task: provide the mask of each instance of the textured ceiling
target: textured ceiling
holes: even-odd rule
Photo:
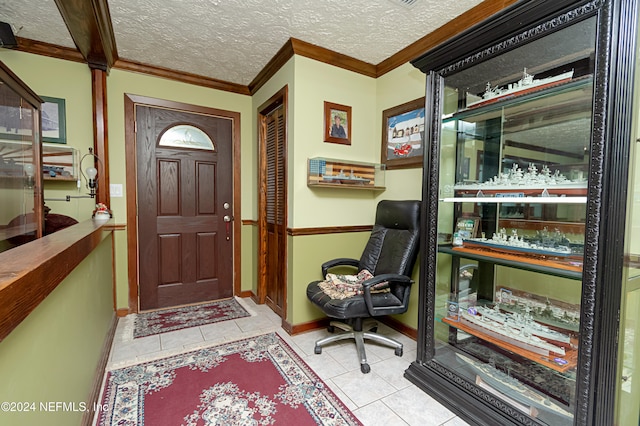
[[[476,5],[480,0],[418,0],[409,8],[393,0],[255,0],[108,0],[119,58],[204,76],[247,86],[285,43],[291,37],[376,65]],[[67,47],[75,47],[53,0],[0,0],[0,21],[11,23],[17,36]]]

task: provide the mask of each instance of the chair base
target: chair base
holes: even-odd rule
[[[375,322],[374,326],[369,328],[369,331],[363,331],[363,322],[361,318],[356,318],[353,326],[339,321],[331,321],[329,329],[336,327],[344,331],[344,333],[337,334],[318,340],[315,344],[314,352],[319,355],[322,351],[322,347],[334,342],[349,339],[354,339],[355,341],[357,352],[361,367],[361,372],[366,374],[370,372],[370,367],[366,358],[364,340],[369,339],[395,349],[395,356],[403,356],[403,344],[391,338],[370,331],[375,328]]]

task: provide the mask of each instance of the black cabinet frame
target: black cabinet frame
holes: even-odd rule
[[[425,124],[426,146],[424,157],[421,261],[417,359],[406,371],[405,376],[471,424],[503,425],[540,424],[493,395],[473,385],[450,369],[432,360],[435,354],[434,335],[436,264],[438,249],[437,221],[438,209],[440,131],[445,77],[586,19],[596,17],[597,25],[591,146],[587,200],[580,334],[581,338],[576,376],[574,425],[603,425],[614,424],[616,376],[617,372],[619,317],[621,295],[629,158],[629,145],[632,139],[631,131],[638,6],[636,0],[598,0],[588,1],[545,0],[541,1],[521,1],[414,60],[412,64],[427,74]]]

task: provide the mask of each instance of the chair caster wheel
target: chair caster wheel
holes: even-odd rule
[[[361,364],[361,372],[365,374],[369,373],[371,369],[370,368],[369,364],[364,363],[366,364]]]
[[[322,352],[322,347],[318,346],[315,346],[314,349],[314,353],[317,354],[321,354]]]
[[[403,355],[403,348],[396,348],[395,351],[395,355],[399,357],[402,357]]]
[[[335,331],[335,327],[333,325],[329,325],[328,327],[327,325],[327,331],[330,333],[334,333]]]

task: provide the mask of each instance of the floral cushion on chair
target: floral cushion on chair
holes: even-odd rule
[[[362,283],[374,277],[368,270],[364,269],[356,275],[327,274],[326,279],[318,284],[325,294],[335,299],[345,299],[353,296],[360,295],[364,293],[363,287]],[[371,293],[378,293],[389,292],[388,282],[381,282],[371,287]]]

